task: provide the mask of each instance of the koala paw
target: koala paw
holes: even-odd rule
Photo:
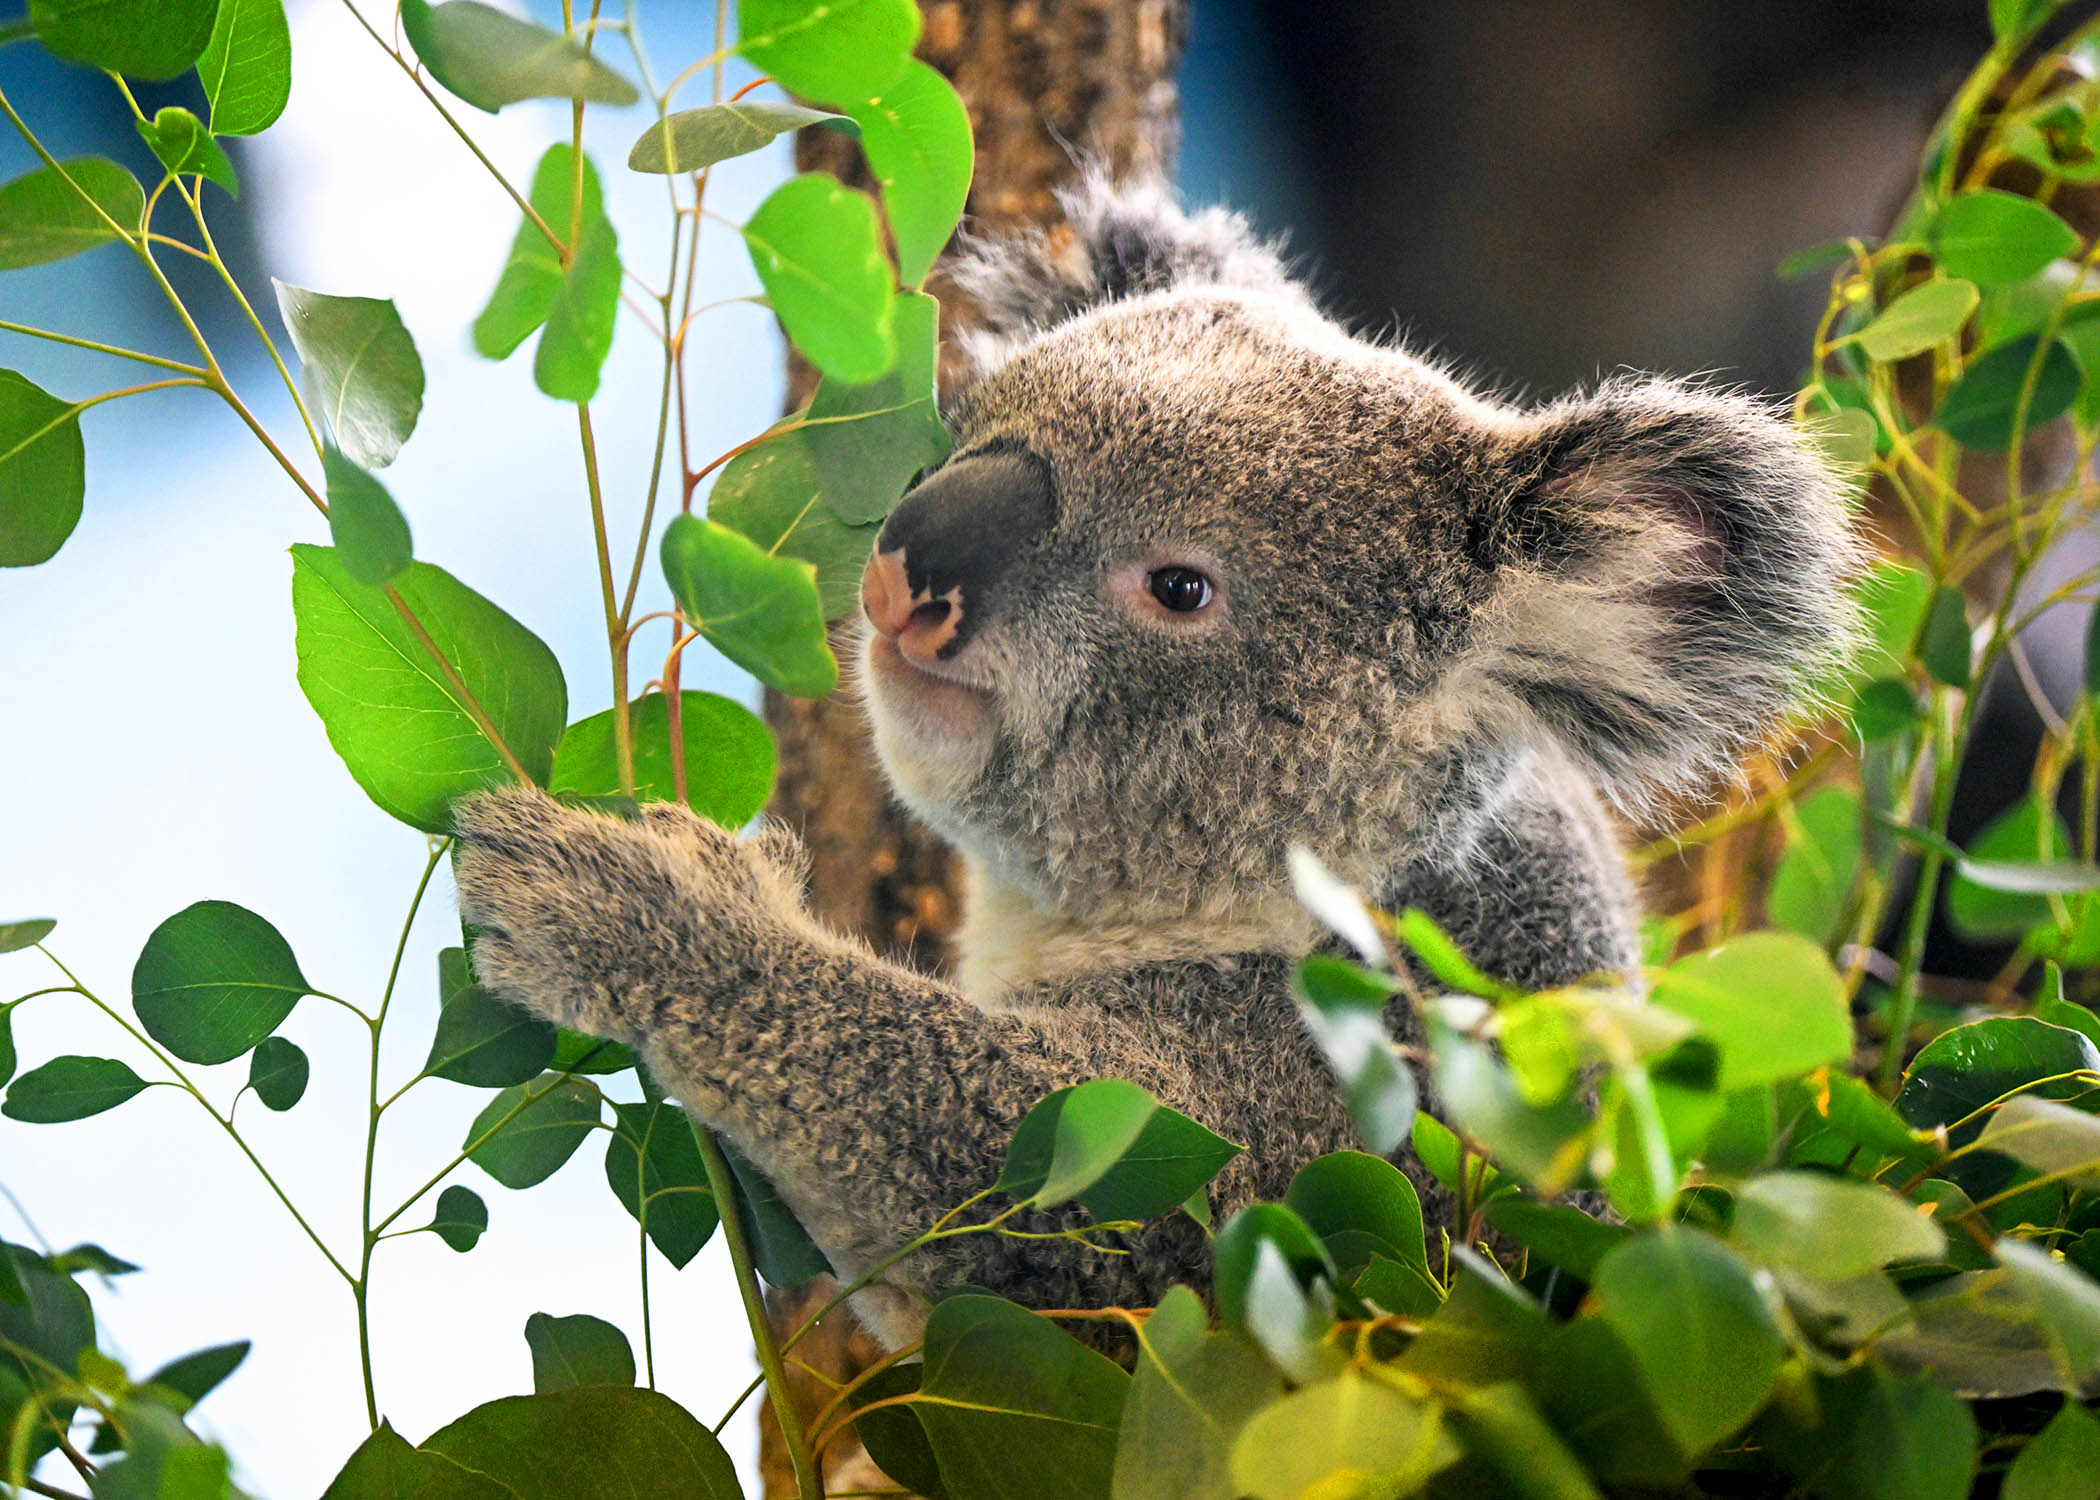
[[[730,1001],[739,975],[749,975],[791,937],[799,907],[801,848],[789,831],[774,827],[748,843],[677,804],[649,804],[637,822],[561,804],[535,788],[509,787],[466,798],[454,810],[460,915],[482,930],[472,954],[477,975],[490,990],[560,1025],[631,1043],[662,1021],[666,1007],[683,1000],[703,1006]]]

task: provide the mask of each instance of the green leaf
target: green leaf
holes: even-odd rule
[[[2079,1109],[2025,1094],[2013,1097],[1991,1113],[1977,1144],[2010,1156],[2041,1173],[2060,1178],[2086,1190],[2100,1187],[2100,1119]]]
[[[1957,193],[1941,210],[1932,227],[1930,237],[1943,272],[1989,287],[2021,281],[2060,257],[2075,254],[2081,242],[2077,232],[2052,211],[2034,200],[1988,187]]]
[[[78,1369],[82,1355],[93,1352],[96,1322],[87,1295],[73,1279],[56,1270],[47,1260],[20,1246],[0,1245],[0,1260],[8,1267],[0,1282],[11,1293],[0,1297],[0,1417],[12,1421],[20,1404],[33,1390],[49,1390],[50,1371],[71,1372]],[[56,1445],[47,1430],[32,1428],[26,1455],[31,1463]],[[43,1405],[59,1424],[70,1422],[75,1403],[46,1396]]]
[[[1527,1377],[1535,1368],[1551,1323],[1528,1293],[1510,1283],[1495,1266],[1461,1248],[1454,1248],[1453,1258],[1461,1267],[1448,1298],[1424,1324],[1400,1361],[1401,1370],[1440,1385],[1482,1385]]]
[[[68,1275],[78,1275],[84,1272],[91,1272],[102,1277],[114,1277],[137,1273],[140,1267],[111,1253],[101,1246],[93,1243],[82,1243],[50,1257],[51,1268]]]
[[[1901,1377],[1871,1366],[1846,1372],[1840,1379],[1817,1381],[1814,1399],[1821,1416],[1815,1428],[1803,1430],[1772,1422],[1761,1429],[1781,1465],[1804,1480],[1807,1492],[1821,1500],[1961,1500],[1970,1494],[1976,1468],[1977,1429],[1973,1418],[1962,1402],[1923,1377]]]
[[[1919,723],[1922,711],[1918,698],[1907,681],[1895,677],[1869,682],[1860,691],[1851,711],[1853,725],[1861,740],[1870,743],[1886,740],[1910,731]]]
[[[343,569],[357,582],[375,587],[385,585],[406,570],[413,559],[412,538],[407,520],[383,484],[330,445],[323,454],[331,537]]]
[[[282,1037],[270,1036],[257,1045],[251,1056],[248,1085],[267,1108],[280,1112],[291,1109],[302,1098],[308,1083],[310,1070],[307,1056],[297,1045]]]
[[[893,81],[909,58],[920,29],[919,11],[913,0],[748,0],[739,6],[739,52],[792,93],[822,102],[839,103],[872,98]]]
[[[86,1118],[119,1106],[149,1086],[127,1065],[112,1059],[83,1056],[60,1056],[14,1079],[0,1113],[8,1118],[29,1123],[60,1123]]]
[[[1417,909],[1410,909],[1400,914],[1396,925],[1399,935],[1434,978],[1452,991],[1497,1000],[1513,998],[1517,992],[1487,976],[1465,956],[1453,939],[1427,914]]]
[[[691,1124],[683,1109],[671,1100],[613,1104],[616,1126],[608,1142],[603,1168],[608,1186],[629,1215],[641,1223],[646,1199],[648,1237],[674,1266],[683,1269],[702,1249],[718,1224],[718,1211]]]
[[[1819,788],[1795,804],[1787,851],[1775,872],[1767,894],[1768,910],[1773,923],[1827,947],[1839,934],[1846,903],[1863,858],[1862,815],[1858,796],[1846,787]]]
[[[1488,1222],[1503,1235],[1527,1247],[1535,1260],[1558,1267],[1586,1282],[1593,1278],[1596,1266],[1606,1253],[1626,1238],[1628,1232],[1623,1226],[1601,1222],[1576,1208],[1563,1204],[1549,1204],[1521,1194],[1506,1194],[1490,1200],[1485,1211]]]
[[[165,920],[150,935],[132,971],[133,1004],[142,1025],[152,1038],[184,1061],[202,1064],[224,1063],[248,1053],[282,1023],[302,996],[313,992],[286,941],[267,920],[231,902],[201,901]]]
[[[621,279],[617,237],[609,220],[600,218],[586,226],[572,262],[557,286],[534,361],[534,382],[543,393],[558,400],[585,402],[595,397],[614,336]]]
[[[954,232],[967,198],[974,161],[974,145],[967,110],[946,77],[915,58],[878,95],[844,105],[848,114],[859,123],[863,148],[880,190],[896,247],[899,277],[907,285],[920,285]]]
[[[2076,356],[2061,337],[2053,339],[2043,354],[2030,391],[2028,377],[2039,346],[2039,335],[2030,334],[1997,346],[1970,363],[1934,414],[1934,423],[1963,446],[1982,452],[2001,452],[2012,444],[2016,421],[2023,433],[2030,433],[2066,410],[2078,396],[2086,378]]]
[[[0,185],[0,271],[18,269],[60,260],[137,232],[144,214],[144,192],[137,179],[117,163],[100,157],[76,157],[37,170]]]
[[[1918,656],[1935,680],[1950,687],[1966,688],[1971,681],[1973,644],[1962,590],[1952,585],[1941,585],[1934,594],[1918,644]]]
[[[217,184],[237,198],[240,185],[232,163],[205,125],[189,110],[179,106],[160,107],[152,121],[135,120],[135,129],[172,176],[198,175]]]
[[[1524,1500],[1604,1500],[1583,1463],[1544,1417],[1526,1390],[1514,1381],[1464,1393],[1458,1409],[1461,1435],[1468,1449],[1486,1459]]]
[[[1415,1494],[1429,1477],[1457,1460],[1461,1450],[1444,1431],[1441,1406],[1411,1397],[1390,1384],[1352,1368],[1330,1381],[1301,1389],[1259,1411],[1247,1422],[1232,1449],[1232,1476],[1239,1489],[1262,1500],[1295,1500],[1332,1495],[1399,1496]]]
[[[614,1074],[636,1067],[637,1060],[631,1049],[623,1044],[565,1029],[558,1029],[554,1057],[547,1067],[553,1071],[592,1075]]]
[[[981,1500],[1094,1500],[1110,1491],[1120,1418],[1130,1379],[1121,1369],[1050,1323],[1003,1299],[966,1293],[949,1297],[935,1305],[925,1330],[924,1376],[913,1406],[925,1428],[950,1494]]]
[[[2055,927],[2055,915],[2046,895],[2009,888],[1993,877],[1993,872],[2015,864],[2037,865],[2047,855],[2060,855],[2073,847],[2068,827],[2031,794],[1994,819],[1975,835],[1953,873],[1944,898],[1947,919],[1958,934],[1972,942],[1984,943],[2023,936],[2033,929]],[[1980,881],[1970,872],[1980,870],[1986,878]]]
[[[438,953],[441,1010],[423,1073],[474,1087],[501,1088],[523,1084],[535,1078],[554,1061],[557,1033],[552,1025],[488,992],[475,983],[465,951],[451,946]]]
[[[23,950],[42,942],[56,927],[55,919],[27,919],[13,922],[0,923],[0,954]]]
[[[1632,1238],[1599,1263],[1594,1289],[1603,1319],[1625,1343],[1661,1418],[1684,1453],[1700,1453],[1733,1433],[1765,1404],[1777,1379],[1784,1341],[1751,1271],[1722,1245],[1691,1229]]]
[[[1137,1331],[1138,1359],[1122,1414],[1111,1492],[1112,1500],[1239,1500],[1231,1469],[1232,1442],[1249,1417],[1282,1395],[1282,1380],[1256,1350],[1234,1334],[1211,1331],[1201,1300],[1186,1287],[1174,1287]]]
[[[421,63],[445,89],[470,104],[492,114],[508,104],[535,98],[560,98],[619,106],[635,104],[640,96],[633,84],[568,36],[543,28],[474,0],[452,0],[433,6],[425,0],[401,0],[400,24]]]
[[[2062,0],[1989,0],[1989,15],[1994,35],[2003,41],[2019,41],[2055,12]]]
[[[4,1086],[14,1075],[18,1062],[18,1057],[12,1035],[12,1006],[0,1007],[0,1086]]]
[[[1860,1275],[1897,1262],[1935,1262],[1945,1254],[1946,1237],[1937,1225],[1889,1189],[1814,1172],[1773,1172],[1753,1177],[1736,1191],[1731,1237],[1746,1253],[1771,1266],[1833,1281]]]
[[[2100,1284],[2040,1246],[2005,1235],[1993,1249],[2016,1293],[2031,1307],[2059,1357],[2060,1389],[2073,1393],[2087,1389],[2100,1370]]]
[[[1580,1317],[1550,1330],[1530,1385],[1557,1428],[1603,1481],[1641,1488],[1667,1488],[1681,1482],[1690,1466],[1689,1456],[1680,1451],[1646,1387],[1644,1374],[1623,1340],[1602,1318]]]
[[[847,526],[822,499],[814,454],[805,439],[811,429],[797,429],[749,449],[724,467],[707,504],[709,518],[747,537],[770,553],[813,564],[821,608],[826,620],[835,620],[859,608],[861,577],[882,523]]]
[[[515,1492],[491,1479],[440,1456],[413,1448],[384,1421],[362,1442],[326,1490],[321,1500],[515,1500]]]
[[[1725,1091],[1786,1078],[1850,1058],[1853,1028],[1842,981],[1821,948],[1796,934],[1768,932],[1744,935],[1678,961],[1656,981],[1653,1002],[1687,1017],[1722,1051],[1716,1088]]]
[[[1168,1107],[1137,1085],[1112,1077],[1058,1090],[1034,1106],[1017,1127],[997,1187],[1018,1200],[1032,1200],[1046,1209],[1077,1198],[1099,1220],[1144,1219],[1169,1211],[1205,1185],[1242,1149]]]
[[[2079,1032],[2100,1046],[2100,1017],[2087,1007],[2064,1000],[2062,992],[2062,974],[2054,962],[2045,964],[2043,985],[2034,1007],[2034,1014],[2037,1019]]]
[[[720,1145],[734,1177],[741,1220],[751,1244],[753,1263],[768,1283],[789,1291],[834,1268],[778,1194],[772,1183],[729,1142],[721,1139]]]
[[[216,135],[248,136],[262,132],[277,120],[289,99],[291,80],[290,36],[281,0],[217,0],[216,18],[209,42],[195,66],[210,108],[210,127]]]
[[[1805,247],[1788,255],[1779,262],[1775,273],[1780,280],[1793,280],[1818,272],[1832,270],[1849,262],[1854,254],[1852,242],[1845,239],[1831,239]]]
[[[2092,1500],[2097,1488],[2095,1476],[2100,1474],[2100,1419],[2074,1399],[2068,1400],[2046,1426],[2020,1449],[2004,1479],[2000,1500]]]
[[[667,1396],[630,1386],[597,1385],[501,1399],[482,1405],[427,1439],[421,1447],[494,1482],[517,1500],[742,1500],[732,1461],[709,1430]]]
[[[775,440],[800,443],[809,450],[823,501],[841,521],[852,527],[882,520],[893,509],[915,476],[942,463],[953,446],[937,410],[938,302],[923,293],[897,293],[892,320],[899,357],[889,372],[874,382],[853,387],[828,379],[820,383],[803,418],[808,424]]]
[[[923,1500],[950,1500],[922,1421],[913,1406],[903,1405],[866,1409],[876,1402],[917,1393],[923,1367],[916,1362],[888,1366],[863,1379],[851,1403],[861,1411],[852,1424],[868,1454],[887,1477]]]
[[[1360,1136],[1374,1154],[1388,1155],[1405,1140],[1416,1119],[1416,1087],[1413,1073],[1393,1045],[1384,1020],[1384,1004],[1398,990],[1395,981],[1334,957],[1316,956],[1301,961],[1292,981],[1301,1019],[1335,1075]]]
[[[805,173],[783,184],[762,203],[743,229],[753,264],[775,312],[792,342],[824,375],[850,383],[867,383],[886,373],[896,353],[892,329],[892,274],[872,202],[825,173]]]
[[[505,359],[548,319],[566,271],[556,249],[536,222],[524,217],[515,234],[509,255],[494,291],[473,325],[473,344],[479,354],[492,359]],[[560,142],[546,150],[536,168],[527,200],[549,228],[566,238],[573,223],[580,223],[586,231],[605,219],[600,181],[588,154],[582,160],[581,209],[577,206],[575,157],[569,144]]]
[[[2100,1049],[2077,1032],[2027,1017],[1993,1017],[1946,1030],[1926,1045],[1911,1062],[1894,1104],[1897,1110],[1910,1125],[1920,1129],[1954,1125],[2005,1096],[2050,1078],[2082,1070],[2100,1071]],[[1953,1141],[1962,1145],[1983,1127],[1973,1120]],[[2063,1097],[2060,1085],[2044,1085],[2045,1096]],[[2075,1091],[2082,1092],[2088,1085],[2065,1081]]]
[[[455,1252],[463,1253],[472,1249],[486,1230],[488,1223],[488,1212],[484,1200],[469,1188],[455,1184],[445,1188],[438,1197],[432,1222],[427,1228]]]
[[[1236,1213],[1212,1240],[1214,1297],[1221,1316],[1228,1326],[1255,1332],[1259,1324],[1256,1273],[1266,1245],[1300,1290],[1310,1290],[1322,1282],[1332,1283],[1338,1274],[1322,1241],[1296,1212],[1280,1204],[1256,1203]]]
[[[1873,359],[1885,362],[1903,359],[1929,349],[1958,333],[1978,304],[1979,294],[1975,283],[1955,276],[1927,281],[1902,293],[1856,335],[1860,344]]]
[[[684,749],[687,806],[728,828],[739,828],[761,811],[771,793],[776,761],[773,737],[762,721],[737,702],[711,693],[684,691],[680,697],[680,736]],[[600,796],[619,793],[612,712],[607,710],[570,726],[557,749],[551,784],[553,792]],[[631,705],[635,795],[641,801],[675,801],[675,784],[671,768],[668,699],[654,692]]]
[[[233,1373],[244,1360],[252,1347],[250,1341],[242,1340],[199,1350],[171,1361],[148,1376],[139,1384],[154,1386],[179,1395],[190,1407],[199,1402]]]
[[[477,1116],[464,1139],[470,1159],[505,1187],[524,1190],[546,1180],[569,1159],[600,1120],[600,1096],[596,1087],[583,1080],[548,1073],[532,1083],[504,1089]]]
[[[540,1394],[592,1386],[634,1386],[636,1367],[629,1339],[618,1327],[587,1313],[558,1318],[539,1311],[530,1316],[525,1325],[525,1337],[531,1350],[535,1392]]]
[[[507,769],[444,671],[384,591],[354,581],[332,549],[295,544],[293,589],[300,685],[357,783],[387,813],[431,834],[450,831],[449,804],[457,797],[504,779]],[[540,640],[499,608],[434,565],[415,562],[394,586],[531,777],[544,784],[566,719],[566,690],[557,660]]]
[[[1387,1160],[1360,1152],[1342,1151],[1321,1156],[1297,1171],[1283,1200],[1321,1238],[1335,1264],[1345,1273],[1367,1266],[1374,1253],[1427,1271],[1426,1239],[1418,1195],[1409,1180]]]
[[[425,374],[413,341],[390,300],[337,296],[311,291],[273,280],[283,321],[318,396],[318,404],[344,454],[363,469],[378,469],[391,463],[416,426],[425,389]]]
[[[1489,1151],[1501,1165],[1543,1192],[1558,1192],[1571,1184],[1585,1163],[1592,1121],[1589,1111],[1574,1093],[1544,1105],[1531,1104],[1512,1072],[1484,1046],[1440,1024],[1433,1031],[1432,1052],[1436,1082],[1452,1121]]]
[[[53,557],[76,527],[81,515],[85,483],[83,442],[77,410],[11,370],[0,370],[0,567],[33,566]]]
[[[643,173],[680,174],[699,171],[725,160],[757,151],[784,133],[819,124],[847,134],[859,135],[860,125],[850,117],[789,102],[746,99],[671,113],[661,123],[651,125],[635,140],[626,161],[630,169]]]
[[[169,81],[185,71],[202,53],[212,33],[216,11],[216,0],[29,0],[28,18],[39,40],[51,53],[65,60],[153,81]]]
[[[1865,618],[1868,639],[1855,670],[1859,680],[1904,676],[1935,591],[1930,577],[1921,570],[1906,564],[1884,561],[1871,566],[1851,588]]]
[[[673,592],[692,625],[725,655],[770,686],[796,697],[822,697],[837,684],[838,668],[827,641],[813,566],[797,559],[771,555],[747,537],[716,522],[687,515],[674,518],[663,535],[662,565]]]

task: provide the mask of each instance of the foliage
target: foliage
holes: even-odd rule
[[[425,1063],[384,1094],[377,1064],[402,965],[369,1007],[318,988],[264,915],[201,899],[160,924],[137,959],[128,1008],[95,994],[56,958],[49,919],[0,923],[0,954],[42,954],[63,978],[0,1005],[0,1113],[35,1124],[89,1118],[158,1086],[185,1093],[255,1168],[349,1293],[371,1434],[344,1462],[328,1496],[738,1495],[715,1429],[654,1388],[648,1249],[680,1269],[722,1228],[804,1494],[819,1493],[811,1456],[851,1428],[897,1478],[932,1497],[1737,1496],[2090,1498],[2100,1451],[2100,1015],[2090,1008],[2100,956],[2100,644],[2079,698],[2051,724],[2031,795],[1961,849],[1946,830],[1978,698],[2045,605],[2093,597],[2092,571],[2035,600],[2020,588],[2057,536],[2092,513],[2100,419],[2100,249],[2049,206],[2058,188],[2100,181],[2100,22],[2039,45],[2051,0],[1993,0],[1996,43],[1933,137],[1915,195],[1886,241],[1842,244],[1796,415],[1904,526],[1911,560],[1881,562],[1858,585],[1866,644],[1821,691],[1835,718],[1794,771],[1670,844],[1670,851],[1778,829],[1784,846],[1767,879],[1665,926],[1642,992],[1613,976],[1534,995],[1482,974],[1420,913],[1376,914],[1303,857],[1293,880],[1363,962],[1322,951],[1299,968],[1296,999],[1368,1147],[1305,1163],[1284,1196],[1210,1224],[1210,1184],[1241,1149],[1121,1079],[1060,1089],[1018,1122],[1000,1177],[855,1280],[841,1297],[933,1241],[1013,1229],[1024,1210],[1061,1207],[1068,1237],[1097,1245],[1164,1213],[1213,1227],[1211,1304],[1180,1286],[1154,1307],[1036,1313],[979,1293],[942,1300],[923,1338],[840,1391],[808,1431],[780,1399],[786,1357],[757,1308],[755,1274],[792,1286],[824,1260],[765,1181],[663,1097],[626,1049],[544,1026],[480,989],[467,946],[443,951]],[[406,932],[445,860],[451,801],[509,776],[588,798],[680,800],[732,827],[762,806],[774,773],[771,738],[744,708],[679,688],[679,653],[703,637],[777,690],[819,695],[838,677],[826,634],[889,504],[948,445],[934,408],[938,308],[919,288],[959,217],[972,163],[967,119],[948,84],[909,56],[920,22],[909,0],[745,0],[736,47],[793,96],[672,106],[712,57],[655,86],[634,24],[539,26],[470,0],[402,0],[398,28],[366,28],[403,68],[478,109],[566,98],[573,126],[536,170],[473,342],[499,360],[536,336],[535,386],[575,411],[606,606],[611,701],[572,722],[564,671],[529,628],[416,550],[406,509],[376,476],[415,434],[426,386],[413,335],[389,301],[276,286],[300,379],[216,251],[202,185],[239,186],[220,139],[268,129],[289,96],[291,50],[279,0],[32,0],[24,30],[64,60],[103,70],[166,172],[150,188],[110,161],[52,159],[10,100],[0,105],[45,165],[0,188],[0,270],[120,244],[179,308],[157,258],[174,242],[211,265],[265,342],[300,416],[310,463],[270,439],[201,334],[191,363],[5,324],[158,369],[167,377],[70,401],[0,370],[0,566],[35,565],[63,547],[83,500],[81,412],[147,389],[195,387],[232,408],[329,524],[332,545],[292,549],[297,678],[352,778],[382,811],[431,837]],[[541,1183],[603,1129],[608,1193],[635,1225],[643,1284],[643,1352],[598,1318],[537,1313],[524,1326],[535,1388],[483,1404],[416,1444],[382,1422],[367,1327],[380,1246],[425,1231],[466,1255],[493,1226],[468,1167],[517,1192]],[[69,1464],[98,1499],[235,1495],[230,1460],[187,1421],[248,1350],[225,1344],[136,1378],[99,1346],[90,1285],[132,1268],[94,1245],[54,1254],[0,1246],[0,1489],[55,1494]],[[880,203],[817,173],[788,180],[740,229],[770,306],[824,379],[808,408],[707,462],[678,423],[707,175],[809,125],[858,134]],[[368,1036],[367,1170],[385,1111],[433,1077],[487,1092],[423,1187],[392,1207],[365,1202],[349,1249],[320,1234],[234,1120],[241,1092],[275,1112],[303,1107],[312,1064],[276,1030],[301,1002],[337,1008]],[[647,104],[627,165],[668,180],[675,273],[637,318],[664,350],[661,435],[625,584],[614,573],[589,408],[621,309],[622,253],[581,135],[585,108]],[[23,1003],[74,1003],[123,1028],[157,1067],[70,1053],[18,1067],[8,1021]],[[1985,1006],[1926,1006],[1925,938],[1937,910],[1962,934],[2015,947]],[[1382,1028],[1393,1003],[1417,1012],[1442,1119],[1418,1113],[1415,1069]],[[196,67],[207,111],[140,112],[126,83]],[[1456,1205],[1437,1223],[1386,1156],[1406,1147]],[[649,691],[628,687],[639,632],[663,618],[672,639]],[[652,540],[668,608],[640,606]]]

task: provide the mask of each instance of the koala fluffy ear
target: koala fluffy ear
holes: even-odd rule
[[[1091,308],[1125,298],[1178,287],[1220,286],[1302,297],[1303,289],[1289,276],[1276,245],[1260,241],[1244,217],[1214,206],[1194,214],[1183,211],[1164,182],[1149,177],[1113,182],[1096,169],[1058,195],[1067,223],[1048,231],[968,238],[947,266],[951,279],[975,304],[977,318],[966,349],[980,374],[990,371],[1029,338]]]
[[[1858,626],[1845,584],[1861,562],[1842,493],[1819,452],[1762,402],[1661,379],[1627,379],[1543,410],[1524,424],[1504,489],[1490,500],[1478,530],[1494,565],[1495,586],[1469,666],[1518,704],[1521,718],[1573,751],[1615,801],[1631,809],[1730,769],[1850,646]]]

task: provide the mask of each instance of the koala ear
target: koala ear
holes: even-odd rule
[[[1582,761],[1614,800],[1633,809],[1730,768],[1850,645],[1858,625],[1844,585],[1861,561],[1840,489],[1817,449],[1757,400],[1666,380],[1628,379],[1544,410],[1519,435],[1507,486],[1490,499],[1480,529],[1496,582],[1469,665],[1518,703],[1521,720],[1549,734]]]
[[[1259,240],[1243,216],[1215,207],[1193,214],[1183,211],[1163,182],[1152,177],[1113,182],[1098,170],[1089,170],[1077,184],[1058,194],[1067,222],[1051,230],[968,239],[947,267],[952,281],[974,302],[978,316],[967,349],[979,373],[989,372],[1028,338],[1089,309],[1121,299],[1178,287],[1230,287],[1303,297],[1303,289],[1290,278],[1276,246]]]

